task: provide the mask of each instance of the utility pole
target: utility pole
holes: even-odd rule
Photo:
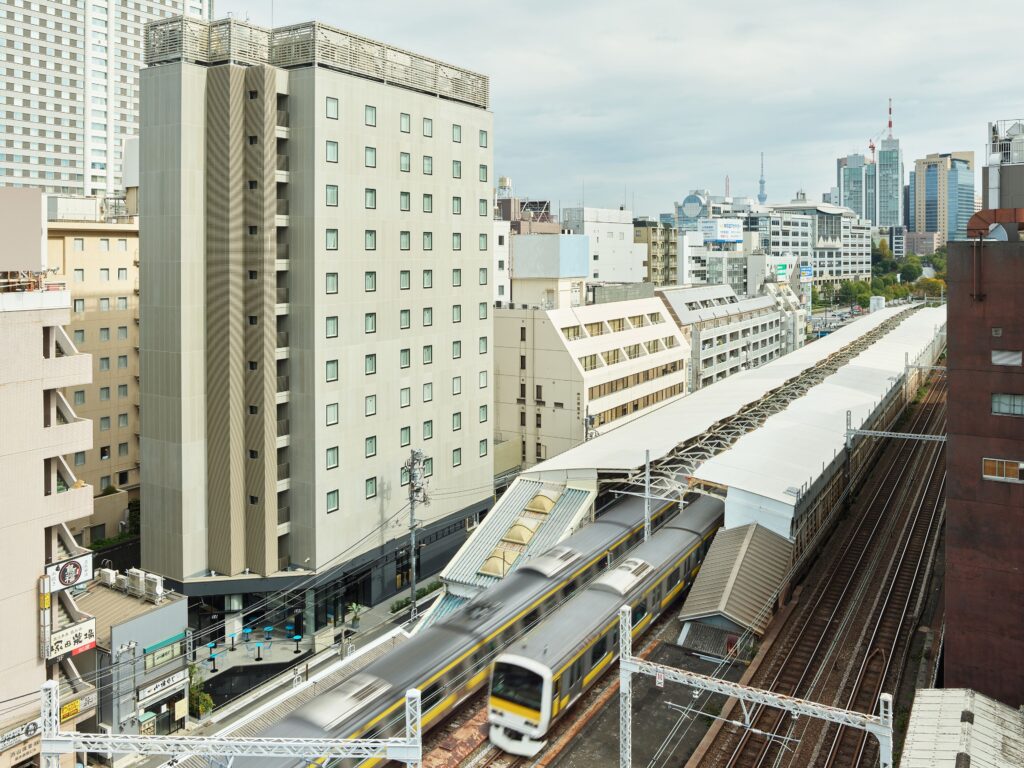
[[[645,452],[645,483],[644,506],[644,540],[647,541],[651,535],[651,499],[650,476],[650,452],[648,448]]]
[[[418,449],[412,449],[409,460],[405,466],[409,473],[410,547],[410,594],[411,602],[410,621],[415,621],[418,617],[418,613],[416,601],[417,577],[417,569],[416,556],[417,552],[416,535],[418,523],[415,516],[416,502],[426,502],[423,484],[423,467],[424,453]]]

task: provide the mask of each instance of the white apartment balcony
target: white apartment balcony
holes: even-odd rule
[[[63,523],[92,515],[93,510],[93,488],[76,477],[61,455],[46,459],[44,473],[44,500],[45,518],[50,524]]]
[[[43,422],[44,430],[42,447],[48,448],[52,455],[61,455],[91,448],[93,439],[92,424],[90,420],[78,417],[63,395],[59,390],[47,390],[45,402],[53,407],[44,407]]]
[[[85,383],[91,381],[91,355],[79,352],[61,326],[52,326],[55,342],[53,350],[44,350],[44,360],[42,372],[42,386],[46,389],[57,389]]]

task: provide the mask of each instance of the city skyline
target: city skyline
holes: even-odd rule
[[[340,13],[336,6],[316,0],[281,3],[223,0],[215,6],[218,18],[230,13],[258,24],[290,24],[315,18],[370,38],[385,39],[409,50],[442,52],[440,58],[490,75],[495,128],[496,174],[511,176],[518,195],[550,199],[556,207],[626,205],[642,216],[666,212],[693,187],[721,194],[728,173],[733,195],[756,197],[763,150],[769,203],[788,203],[798,188],[815,200],[835,184],[835,159],[855,152],[869,155],[868,141],[885,137],[889,97],[894,104],[894,136],[900,139],[906,165],[931,152],[972,151],[982,160],[983,125],[999,114],[1024,114],[1024,106],[1005,105],[1005,94],[983,77],[985,3],[967,18],[951,1],[930,4],[925,18],[918,2],[897,8],[873,1],[862,5],[860,14],[798,0],[768,14],[762,5],[743,1],[728,14],[710,8],[677,9],[650,1],[632,7],[628,18],[613,4],[561,3],[541,17],[511,14],[498,18],[493,8],[451,0],[426,6],[395,2],[395,13],[380,14],[378,8],[354,5]],[[840,56],[835,46],[857,23],[874,40],[856,48],[863,51],[885,50],[886,56]],[[916,30],[920,45],[908,41],[906,30]],[[775,51],[802,51],[800,60]]]

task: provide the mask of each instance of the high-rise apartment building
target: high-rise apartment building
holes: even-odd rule
[[[242,620],[243,594],[270,592],[322,572],[321,586],[305,594],[305,635],[330,631],[349,601],[376,603],[403,586],[410,567],[407,537],[410,450],[422,449],[429,506],[419,505],[421,573],[439,567],[464,540],[465,524],[492,501],[492,300],[492,128],[487,77],[317,23],[270,30],[230,19],[211,23],[181,17],[148,25],[142,87],[140,242],[142,250],[140,329],[142,427],[143,567],[169,576],[186,593],[225,604],[229,631]]]
[[[934,153],[915,161],[915,167],[909,178],[910,229],[915,232],[937,233],[939,247],[943,247],[948,239],[965,239],[967,223],[974,212],[974,152]]]
[[[5,3],[5,22],[0,31],[0,46],[6,53],[6,74],[2,90],[5,104],[0,111],[5,129],[0,145],[0,186],[39,187],[49,192],[110,196],[122,186],[124,140],[138,133],[138,73],[142,63],[142,34],[147,21],[184,13],[201,18],[207,15],[211,0],[143,0],[131,3],[38,1]]]
[[[677,231],[673,224],[642,217],[633,220],[634,242],[645,246],[647,250],[646,281],[657,286],[678,284],[678,274]]]
[[[25,697],[48,680],[62,681],[62,702],[82,696],[80,713],[69,717],[69,728],[95,715],[95,686],[85,683],[72,656],[95,642],[95,623],[79,610],[67,589],[91,577],[91,553],[77,546],[66,525],[91,513],[93,489],[78,478],[63,456],[91,448],[92,428],[61,394],[64,389],[88,384],[90,376],[90,356],[80,354],[62,328],[69,320],[71,296],[61,283],[46,283],[45,212],[39,190],[3,190],[0,218],[5,238],[0,254],[0,345],[5,353],[0,375],[0,474],[5,479],[3,511],[4,536],[0,537],[0,554],[6,570],[0,589],[0,605],[8,625],[0,658],[0,697],[5,703],[0,712],[0,761],[5,765],[38,764],[38,697]]]
[[[80,415],[91,420],[93,427],[92,449],[78,451],[65,457],[76,473],[97,494],[92,517],[69,525],[78,542],[86,545],[121,533],[127,523],[128,500],[138,497],[139,472],[138,457],[139,414],[138,321],[138,222],[132,217],[109,218],[101,213],[102,201],[97,198],[48,197],[48,265],[56,279],[63,280],[71,292],[71,316],[65,330],[79,350],[92,355],[92,382],[67,389],[62,393]]]

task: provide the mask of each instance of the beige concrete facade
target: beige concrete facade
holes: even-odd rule
[[[371,552],[394,552],[406,535],[403,524],[390,524],[407,504],[408,481],[402,467],[413,447],[424,450],[433,501],[419,516],[421,526],[457,525],[489,503],[493,478],[491,405],[492,115],[481,106],[334,69],[306,64],[283,70],[255,60],[251,66],[191,63],[146,49],[152,65],[142,73],[141,202],[141,406],[148,416],[142,424],[143,565],[208,595],[270,590],[282,574],[339,568]],[[382,562],[373,566],[375,600],[396,577]],[[246,34],[264,34],[275,57],[275,31],[246,26]]]
[[[936,203],[936,247],[940,248],[945,246],[949,230],[949,208],[948,201],[950,192],[948,173],[953,159],[966,162],[969,168],[974,169],[974,151],[963,151],[947,153],[932,153],[915,161],[913,181],[915,188],[913,192],[915,233],[927,233],[926,225],[928,210],[926,188],[926,178],[929,167],[937,169],[935,176],[937,186]]]
[[[39,697],[23,695],[38,692],[44,680],[78,676],[70,659],[47,661],[50,635],[81,617],[65,592],[52,594],[52,602],[41,603],[40,584],[47,565],[85,552],[77,548],[65,525],[92,513],[92,488],[81,481],[62,457],[91,447],[92,431],[89,421],[81,418],[61,393],[64,389],[89,383],[91,356],[80,354],[62,328],[69,320],[71,296],[66,290],[40,290],[40,284],[10,281],[0,284],[0,346],[4,351],[0,364],[0,477],[4,477],[3,506],[3,535],[0,539],[0,554],[6,571],[0,587],[0,611],[8,623],[0,655],[0,697],[5,703],[0,714],[0,732],[4,737],[4,751],[0,753],[0,764],[9,765],[37,758],[38,744],[20,737],[22,724],[39,716]],[[81,712],[82,720],[93,714],[91,709]]]
[[[658,298],[650,298],[580,306],[563,305],[555,309],[498,309],[495,318],[496,443],[519,443],[519,464],[523,470],[583,442],[588,434],[601,434],[685,393],[690,345]]]
[[[92,382],[64,390],[64,396],[82,417],[90,419],[93,425],[92,447],[64,457],[77,476],[92,487],[97,494],[92,517],[68,525],[78,542],[86,545],[119,534],[126,519],[128,501],[138,496],[139,473],[138,454],[139,411],[138,388],[138,224],[64,220],[48,222],[48,264],[58,278],[66,282],[72,297],[70,321],[65,330],[80,351],[92,354]]]
[[[678,275],[677,230],[672,225],[645,218],[634,219],[634,243],[645,245],[647,250],[646,269],[646,281],[656,286],[675,285],[679,282]]]

